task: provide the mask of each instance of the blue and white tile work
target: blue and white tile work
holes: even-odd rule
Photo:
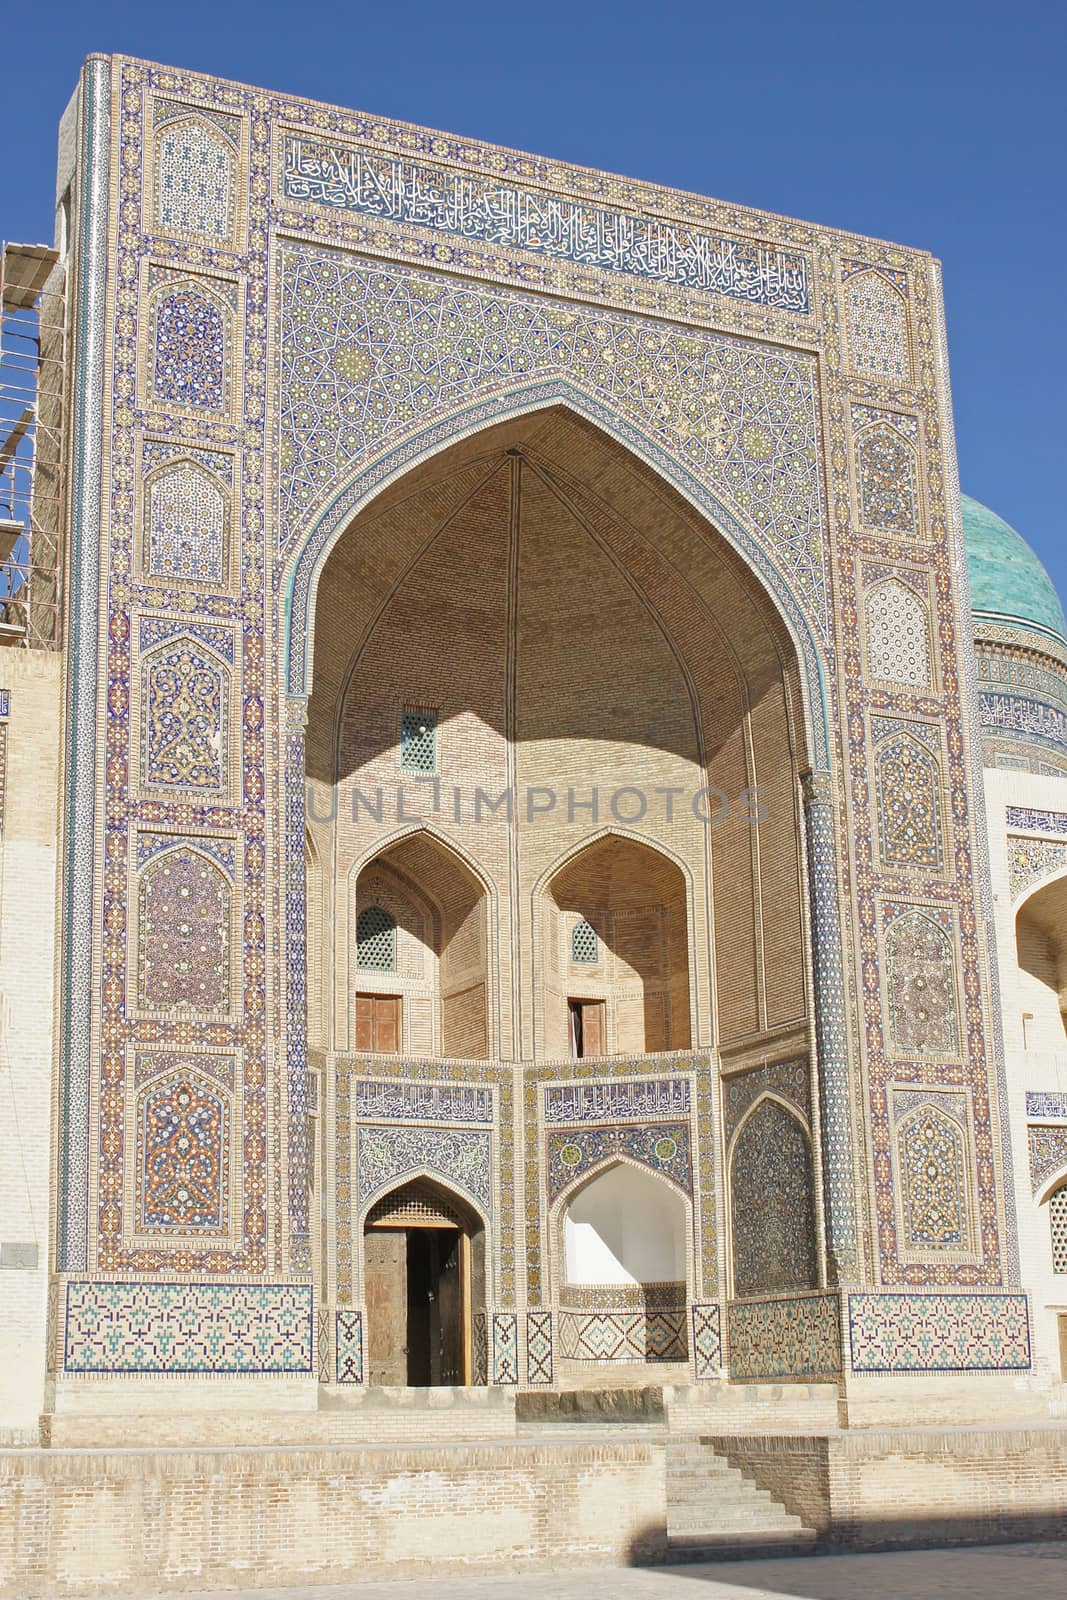
[[[943,1294],[857,1293],[848,1295],[848,1329],[851,1371],[865,1375],[941,1374],[1030,1371],[1031,1362],[1028,1307],[1025,1294]]]
[[[335,1343],[336,1383],[362,1385],[365,1381],[363,1332],[363,1317],[360,1311],[344,1310],[335,1313]]]
[[[67,1292],[60,1375],[288,1375],[358,1386],[372,1380],[363,1234],[367,1211],[399,1186],[427,1181],[454,1197],[480,1253],[470,1343],[475,1382],[560,1384],[568,1361],[686,1362],[700,1380],[829,1377],[842,1371],[840,1299],[817,1284],[847,1283],[854,1371],[1022,1371],[1027,1312],[1014,1273],[982,919],[960,588],[946,487],[954,481],[937,266],[924,253],[176,69],[113,56],[86,65],[78,113],[76,337],[64,859],[58,1270]],[[694,1024],[685,1047],[564,1061],[549,1057],[521,1005],[504,1018],[501,973],[521,989],[541,952],[507,932],[521,893],[520,847],[486,884],[484,1057],[446,1059],[439,1016],[394,1055],[317,1040],[311,1023],[349,1005],[346,978],[317,971],[323,931],[309,911],[314,862],[307,785],[317,760],[308,716],[319,582],[340,536],[373,502],[403,495],[403,477],[492,427],[553,413],[633,463],[649,493],[692,517],[738,595],[758,594],[797,705],[789,807],[804,793],[791,879],[810,893],[785,934],[756,897],[750,963],[774,974],[776,937],[798,951],[798,994],[771,1016],[765,996],[727,1048],[719,1037],[705,896],[681,869]],[[685,1217],[684,1281],[657,1296],[566,1300],[558,1223],[570,1197],[613,1162],[659,1180]],[[1020,644],[1017,676],[981,678],[986,733],[1024,734],[1067,765],[1066,713]],[[425,780],[449,851],[442,752],[460,713],[429,681],[414,704],[435,706],[433,745],[405,764],[402,696],[387,709],[396,729],[395,768]],[[1019,808],[1020,887],[1065,848],[1063,814]],[[946,1114],[925,1143],[894,1098],[921,1087]],[[591,912],[580,950],[603,958],[607,943]],[[178,1074],[154,1077],[143,1064],[158,1055]]]
[[[162,1376],[310,1375],[313,1370],[312,1288],[299,1284],[247,1285],[212,1283],[91,1282],[71,1280],[66,1285],[63,1368],[71,1374]]]

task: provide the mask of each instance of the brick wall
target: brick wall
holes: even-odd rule
[[[0,655],[0,686],[9,692],[2,841],[0,845],[0,1242],[21,1248],[20,1259],[37,1262],[32,1267],[0,1267],[0,1442],[34,1437],[44,1401],[52,1104],[53,1003],[61,657],[40,651],[9,650]]]

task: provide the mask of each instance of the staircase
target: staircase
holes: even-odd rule
[[[715,1452],[701,1439],[689,1436],[668,1438],[666,1465],[668,1542],[670,1555],[673,1559],[718,1558],[771,1554],[798,1554],[812,1552],[816,1533]]]

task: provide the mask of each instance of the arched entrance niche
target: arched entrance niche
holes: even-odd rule
[[[691,1011],[686,878],[679,866],[658,849],[630,837],[608,832],[575,853],[552,874],[542,892],[541,953],[544,1052],[550,1056],[592,1057],[690,1048]]]
[[[1018,995],[1021,1014],[1024,1048],[1031,1050],[1060,1051],[1064,1050],[1067,1022],[1067,874],[1037,887],[1021,904],[1016,911],[1016,947],[1018,967]]]
[[[674,1362],[686,1359],[688,1351],[687,1306],[689,1299],[688,1243],[691,1226],[690,1205],[680,1189],[668,1179],[629,1159],[618,1159],[601,1165],[563,1195],[554,1210],[553,1229],[560,1325],[560,1355],[564,1361]]]
[[[489,970],[485,887],[462,859],[429,831],[417,828],[389,845],[350,873],[347,948],[347,980],[339,997],[339,1036],[348,1035],[353,1052],[485,1059],[488,1049]]]
[[[556,864],[616,823],[634,840],[678,862],[689,884],[691,972],[670,955],[661,1022],[649,1019],[657,981],[644,974],[646,1026],[626,1024],[640,1050],[747,1042],[808,1027],[799,774],[807,759],[804,673],[789,630],[764,588],[728,543],[663,476],[567,405],[534,409],[455,441],[398,476],[359,511],[330,549],[317,581],[313,689],[308,706],[306,761],[312,809],[337,886],[413,822],[443,831],[479,878],[496,886],[491,939],[500,952],[499,980],[487,998],[489,1054],[509,1061],[569,1053],[565,1030],[539,1031],[544,979],[535,969],[541,910],[536,891]],[[330,942],[336,994],[348,985],[349,895],[335,891]]]
[[[793,1109],[775,1095],[763,1095],[745,1116],[732,1139],[728,1154],[732,1291],[737,1298],[818,1288],[819,1279],[813,1160],[809,1129]]]
[[[472,1331],[475,1316],[484,1314],[486,1295],[486,1241],[484,1221],[473,1206],[448,1186],[426,1174],[409,1179],[378,1197],[366,1211],[363,1230],[364,1282],[367,1322],[367,1379],[373,1386],[427,1387],[467,1385],[473,1381]]]

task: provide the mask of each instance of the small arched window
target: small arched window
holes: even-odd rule
[[[571,946],[572,961],[577,964],[596,964],[599,960],[599,941],[595,928],[587,921],[583,920],[576,923],[572,931]]]
[[[360,912],[357,919],[357,967],[361,970],[390,972],[396,970],[396,922],[389,912],[378,906],[369,906]]]

